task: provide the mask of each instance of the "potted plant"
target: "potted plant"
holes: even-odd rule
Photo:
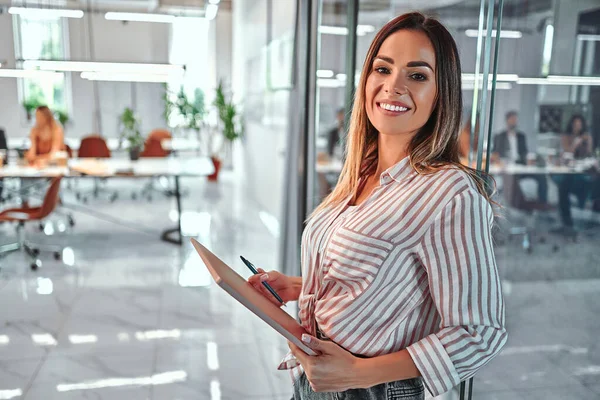
[[[225,95],[222,82],[219,82],[216,92],[215,99],[213,103],[217,110],[219,122],[218,129],[222,135],[220,142],[221,142],[221,149],[226,146],[231,146],[233,142],[243,135],[243,129],[239,120],[240,115],[235,104],[227,99]],[[222,162],[220,158],[221,151],[217,151],[211,155],[211,156],[215,169],[214,175],[209,176],[209,180],[215,181],[218,179],[218,175]],[[212,148],[213,143],[213,139],[211,134],[209,147]]]
[[[67,112],[63,110],[56,110],[55,113],[56,117],[62,126],[64,128],[66,125],[70,120],[70,118]]]
[[[129,154],[132,161],[138,160],[144,144],[144,139],[140,133],[139,122],[134,112],[131,108],[127,107],[119,117],[119,119],[121,128],[119,144],[124,139],[128,142]]]
[[[40,100],[40,99],[34,97],[30,97],[23,102],[22,105],[25,111],[27,119],[27,121],[31,121],[36,109],[43,104]]]

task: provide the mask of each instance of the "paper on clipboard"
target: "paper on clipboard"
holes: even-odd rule
[[[302,333],[307,333],[302,326],[291,316],[268,300],[242,277],[211,252],[194,239],[191,239],[192,244],[202,259],[216,283],[239,302],[272,327],[283,336],[301,349],[307,354],[312,355],[317,355],[314,351],[305,345],[301,340]]]

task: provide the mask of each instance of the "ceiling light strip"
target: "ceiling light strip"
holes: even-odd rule
[[[29,60],[23,61],[23,68],[27,70],[37,70],[35,69],[50,71],[79,72],[103,72],[136,73],[148,73],[159,74],[180,73],[184,73],[184,67],[180,65],[168,64],[125,63],[97,62],[63,61]]]
[[[15,15],[20,15],[24,17],[46,19],[58,17],[71,18],[81,18],[84,16],[84,12],[81,10],[66,9],[52,8],[16,7],[10,7],[8,10],[9,13]]]

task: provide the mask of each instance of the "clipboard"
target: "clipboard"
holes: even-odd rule
[[[211,252],[194,239],[190,239],[192,244],[204,262],[212,277],[217,284],[239,302],[268,324],[274,329],[309,355],[317,355],[317,353],[304,344],[301,339],[303,333],[307,333],[303,327],[291,316],[268,300],[241,276]]]

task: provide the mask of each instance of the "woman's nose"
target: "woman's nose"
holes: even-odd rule
[[[386,82],[385,87],[385,91],[390,94],[401,95],[407,92],[407,88],[404,80],[400,77],[395,77],[390,75]]]

